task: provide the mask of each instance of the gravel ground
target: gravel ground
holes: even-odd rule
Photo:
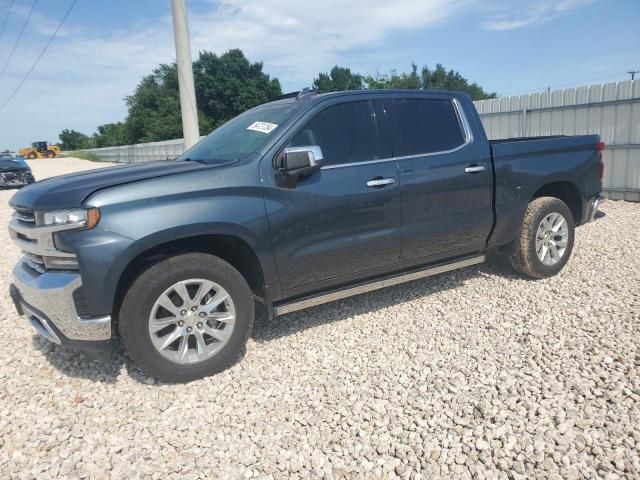
[[[0,297],[0,322],[4,335],[0,337],[0,477],[33,478],[71,477],[112,478],[404,478],[640,478],[640,280],[640,204],[607,201],[602,208],[606,216],[578,230],[574,256],[561,275],[542,281],[529,281],[515,276],[499,261],[284,316],[270,325],[259,319],[243,360],[222,374],[186,385],[162,385],[136,371],[121,353],[111,364],[94,363],[39,339],[14,311],[7,294]],[[87,162],[59,159],[33,162],[37,179],[66,170],[97,167]],[[6,293],[18,251],[10,242],[5,229],[0,229],[0,242],[6,247],[0,268],[0,290]],[[0,191],[0,224],[8,222],[11,191]]]

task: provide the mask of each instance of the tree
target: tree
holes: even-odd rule
[[[278,79],[272,78],[262,71],[264,65],[260,62],[250,63],[241,50],[233,49],[219,56],[211,52],[201,52],[199,58],[194,64],[194,77],[198,107],[208,122],[206,134],[214,127],[223,123],[248,109],[260,104],[272,101],[283,93]]]
[[[471,96],[473,100],[478,100],[494,98],[498,95],[494,92],[487,92],[475,82],[471,83],[458,72],[453,70],[447,71],[441,64],[437,64],[435,70],[430,70],[426,65],[422,70],[421,76],[422,84],[422,88],[444,89],[448,90],[465,91]]]
[[[219,56],[210,52],[200,52],[198,60],[193,63],[200,130],[201,135],[208,134],[214,128],[253,106],[273,100],[282,94],[279,81],[263,72],[262,62],[250,63],[241,50],[234,49]],[[123,122],[111,123],[99,126],[94,134],[90,138],[84,135],[87,140],[100,147],[166,140],[182,137],[182,129],[177,68],[175,64],[161,64],[148,75],[144,76],[132,94],[125,99],[129,114]]]
[[[333,67],[329,73],[319,73],[318,77],[313,80],[313,88],[321,92],[326,92],[350,90],[360,90],[364,88],[363,78],[361,74],[353,74],[349,68],[336,66]]]
[[[417,64],[412,63],[410,71],[399,73],[393,69],[389,74],[364,76],[351,72],[350,68],[335,66],[329,74],[321,72],[313,82],[313,87],[322,92],[326,92],[346,90],[373,89],[444,89],[468,92],[474,100],[478,100],[497,97],[495,92],[487,93],[476,83],[471,83],[458,72],[453,70],[447,71],[441,64],[437,64],[433,71],[426,66],[419,72]]]
[[[91,139],[93,144],[96,148],[112,146],[122,145],[127,143],[126,126],[124,122],[118,122],[116,123],[110,123],[98,126],[96,134],[95,132]]]
[[[417,72],[418,66],[413,62],[411,72],[398,74],[396,70],[392,70],[390,74],[376,77],[369,76],[365,77],[364,81],[368,89],[418,89],[422,88],[422,84],[421,79]]]
[[[203,51],[193,65],[200,130],[201,135],[208,134],[212,129],[252,107],[275,99],[282,93],[279,81],[262,72],[263,66],[262,62],[250,63],[241,50],[235,48],[219,56],[211,52]],[[182,128],[179,97],[177,65],[162,64],[142,80],[134,93],[126,99],[129,113],[125,123],[128,143],[136,143],[181,138]]]
[[[59,135],[59,139],[61,143],[61,149],[65,151],[70,151],[79,150],[85,148],[89,148],[90,144],[90,140],[88,136],[82,133],[75,130],[64,129]]]

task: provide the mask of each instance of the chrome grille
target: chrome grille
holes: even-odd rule
[[[34,224],[36,223],[34,211],[24,210],[16,210],[15,212],[15,216],[18,221],[22,223]]]
[[[25,262],[28,267],[34,270],[39,273],[43,273],[46,271],[46,267],[44,259],[42,256],[33,254],[27,252],[23,252]]]
[[[62,270],[74,270],[78,268],[76,256],[71,253],[62,251],[56,248],[53,235],[68,228],[63,226],[52,226],[38,225],[37,217],[34,211],[22,209],[15,209],[9,225],[10,236],[23,252],[23,258],[25,265],[39,274],[51,269]]]

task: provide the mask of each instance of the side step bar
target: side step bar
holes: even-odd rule
[[[469,257],[449,263],[434,265],[424,269],[401,273],[394,276],[389,276],[360,284],[340,290],[335,290],[315,296],[304,298],[293,302],[275,306],[275,311],[276,315],[282,315],[293,312],[356,295],[419,279],[462,268],[482,263],[485,261],[486,255],[479,255],[477,256]]]

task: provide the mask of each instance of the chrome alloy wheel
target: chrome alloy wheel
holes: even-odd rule
[[[569,231],[566,219],[561,214],[553,212],[547,215],[543,218],[538,227],[536,237],[536,252],[539,259],[547,266],[552,266],[559,262],[565,253],[569,237]]]
[[[180,364],[191,364],[201,362],[212,357],[227,343],[232,334],[236,317],[235,308],[232,298],[224,288],[216,283],[205,279],[190,279],[176,283],[163,292],[153,305],[149,318],[149,332],[153,345],[160,354],[171,361]]]

